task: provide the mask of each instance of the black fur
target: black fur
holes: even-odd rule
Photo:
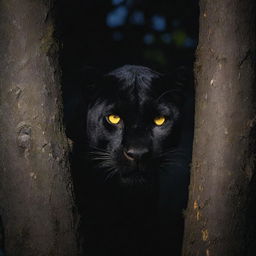
[[[175,255],[179,254],[182,229],[181,207],[184,207],[184,195],[178,214],[170,215],[171,221],[163,223],[159,209],[164,205],[161,201],[161,184],[164,176],[172,166],[173,170],[177,169],[176,160],[183,157],[180,147],[183,115],[182,110],[185,97],[184,86],[176,76],[165,76],[146,67],[126,65],[101,77],[89,85],[85,91],[86,95],[86,102],[83,106],[85,113],[81,116],[83,121],[81,126],[85,133],[83,137],[76,136],[75,153],[79,158],[74,160],[75,173],[74,178],[80,210],[83,217],[82,231],[85,237],[84,242],[85,255],[113,256],[138,255],[142,256],[159,254],[164,256],[163,250],[169,249],[169,255]],[[121,117],[121,121],[117,124],[111,124],[107,118],[111,113]],[[157,126],[153,120],[159,116],[164,116],[166,120],[163,125]],[[182,161],[181,171],[187,168],[188,160]],[[187,176],[182,182],[183,188],[187,183]],[[166,230],[165,225],[174,230]],[[169,227],[171,222],[173,226]]]

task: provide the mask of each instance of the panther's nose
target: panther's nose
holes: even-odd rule
[[[137,160],[137,161],[147,157],[149,154],[149,149],[147,148],[129,148],[128,150],[124,150],[124,154],[127,159],[133,161],[133,160]]]

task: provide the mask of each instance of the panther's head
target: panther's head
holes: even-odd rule
[[[122,183],[142,183],[148,180],[154,173],[159,171],[159,167],[170,161],[170,153],[174,151],[178,141],[178,128],[182,95],[181,85],[173,78],[164,76],[145,67],[126,65],[107,74],[100,81],[93,85],[91,92],[87,115],[86,128],[89,147],[89,156],[95,167],[101,170],[107,180],[114,176],[119,177]]]

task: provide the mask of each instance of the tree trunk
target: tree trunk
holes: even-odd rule
[[[57,52],[57,45],[54,39],[54,26],[51,16],[52,8],[52,0],[0,0],[0,129],[0,213],[2,220],[4,232],[6,254],[10,256],[51,256],[77,255],[76,230],[71,180],[68,158],[68,147],[67,140],[64,134],[62,124],[62,104],[60,90],[60,73],[58,69]]]
[[[255,210],[252,206],[255,201],[255,134],[256,109],[255,84],[255,0],[200,0],[200,24],[199,43],[197,51],[197,60],[195,65],[196,85],[196,104],[195,131],[192,172],[191,176],[189,202],[186,215],[183,251],[183,256],[238,256],[255,255],[255,240],[256,235],[255,228]]]

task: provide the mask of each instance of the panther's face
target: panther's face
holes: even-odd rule
[[[114,71],[103,78],[95,90],[93,98],[88,108],[87,117],[87,139],[89,143],[89,155],[96,168],[101,169],[107,180],[114,176],[118,176],[123,183],[141,183],[148,180],[154,172],[158,171],[160,166],[168,162],[169,153],[174,149],[177,142],[177,135],[176,130],[179,117],[179,111],[178,102],[179,94],[174,85],[166,83],[161,75],[146,68],[134,66],[124,66],[124,67]]]

